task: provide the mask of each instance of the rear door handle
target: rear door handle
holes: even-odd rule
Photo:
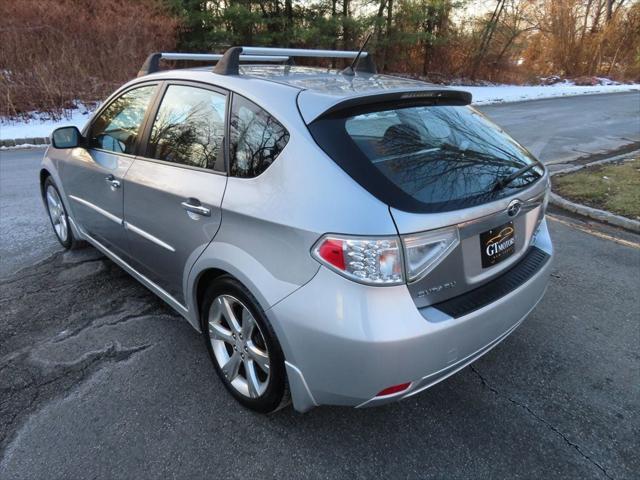
[[[194,213],[203,216],[210,216],[212,211],[208,208],[203,206],[199,200],[194,198],[189,198],[188,200],[181,203],[184,209],[188,212]]]
[[[115,178],[112,174],[109,174],[105,179],[106,182],[109,183],[112,189],[116,189],[121,187],[121,182]]]

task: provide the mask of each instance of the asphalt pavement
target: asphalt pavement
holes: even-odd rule
[[[629,92],[627,93],[588,95],[545,99],[513,103],[487,105],[479,108],[545,163],[557,163],[573,161],[579,158],[611,151],[640,142],[640,92]]]
[[[321,407],[301,416],[289,408],[265,417],[238,407],[215,376],[201,336],[146,289],[91,247],[64,253],[56,242],[40,202],[36,179],[41,150],[0,153],[0,260],[2,267],[0,286],[0,479],[112,478],[454,478],[636,478],[640,467],[640,324],[640,240],[609,228],[595,228],[556,213],[548,219],[557,251],[551,282],[545,298],[517,331],[478,362],[425,392],[397,404],[365,410]]]

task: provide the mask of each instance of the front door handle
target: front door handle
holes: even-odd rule
[[[115,178],[112,174],[109,174],[106,178],[105,176],[105,181],[110,184],[110,187],[115,190],[116,189],[121,187],[121,182]]]
[[[181,203],[184,209],[191,213],[197,214],[203,216],[210,216],[212,211],[208,208],[203,206],[199,200],[194,198],[189,198],[188,200]]]

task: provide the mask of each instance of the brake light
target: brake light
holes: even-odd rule
[[[396,285],[404,282],[401,248],[398,237],[363,238],[353,237],[325,236],[318,241],[312,252],[314,257],[322,263],[345,277],[358,282],[371,285]]]

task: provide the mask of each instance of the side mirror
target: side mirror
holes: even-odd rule
[[[77,127],[73,126],[65,127],[58,128],[52,132],[51,139],[51,143],[54,148],[61,149],[75,148],[83,145],[83,138]]]

